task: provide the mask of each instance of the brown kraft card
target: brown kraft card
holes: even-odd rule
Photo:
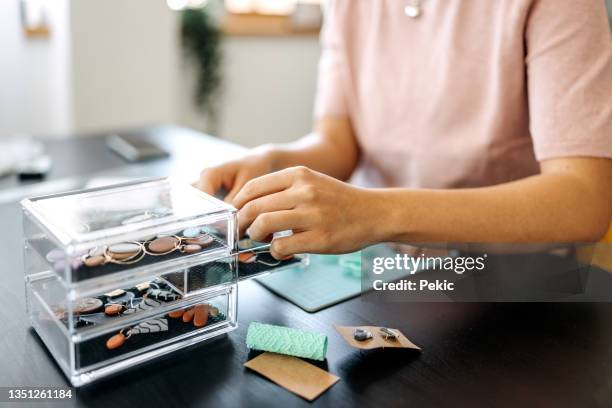
[[[335,326],[336,330],[351,347],[366,350],[384,348],[403,348],[421,350],[421,348],[413,343],[402,333],[398,330],[392,329],[399,333],[399,337],[396,339],[386,339],[380,332],[380,327],[372,326]],[[354,331],[358,328],[366,330],[373,334],[373,338],[362,341],[355,340],[354,335]]]
[[[311,401],[315,399],[338,381],[339,377],[333,375],[319,368],[296,357],[266,352],[246,362],[244,366],[260,374],[275,383],[309,401]]]

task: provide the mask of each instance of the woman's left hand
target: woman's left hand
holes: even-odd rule
[[[233,204],[239,211],[240,234],[248,229],[249,236],[256,241],[268,241],[273,233],[292,229],[294,235],[273,239],[271,253],[277,260],[298,253],[342,253],[356,251],[371,243],[376,242],[376,220],[381,200],[376,191],[355,187],[328,176],[303,167],[292,167],[256,178],[246,183],[233,200]]]

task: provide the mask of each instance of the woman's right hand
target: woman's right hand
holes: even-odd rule
[[[202,191],[211,195],[215,195],[222,189],[228,192],[224,199],[227,202],[231,202],[235,196],[246,183],[250,180],[269,173],[274,170],[272,149],[258,148],[251,153],[240,159],[227,162],[220,165],[204,169],[200,174],[200,178],[195,185]]]

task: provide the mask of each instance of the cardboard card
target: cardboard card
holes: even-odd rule
[[[420,350],[422,349],[413,343],[408,339],[397,329],[392,329],[399,333],[399,338],[395,339],[386,339],[380,332],[380,327],[374,326],[335,326],[336,331],[341,335],[348,344],[352,347],[365,350],[383,348],[404,348]],[[354,335],[354,331],[358,328],[371,332],[373,336],[371,339],[360,341],[355,340]]]
[[[296,357],[266,352],[246,362],[245,367],[255,371],[284,388],[309,401],[314,400],[338,381],[339,377],[333,375],[319,368]]]

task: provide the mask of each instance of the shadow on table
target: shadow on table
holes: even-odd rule
[[[365,391],[369,386],[393,376],[399,371],[418,359],[421,354],[420,350],[402,349],[378,349],[374,350],[365,350],[357,351],[348,355],[346,359],[339,364],[339,371],[343,373],[342,380],[351,388]]]
[[[300,359],[326,371],[329,371],[328,367],[328,363],[327,359],[320,361],[304,358],[300,358]],[[249,350],[247,357],[247,361],[251,360],[256,357],[264,353],[265,353],[265,351],[255,350]]]
[[[163,401],[173,400],[178,404],[194,401],[204,404],[211,395],[210,390],[227,382],[231,372],[235,351],[234,344],[228,339],[227,334],[219,337],[170,354],[161,358],[135,367],[119,374],[110,376],[95,383],[86,385],[78,389],[77,397],[80,403],[86,406],[100,406],[107,407],[113,405],[112,401],[122,400],[124,406],[136,406],[157,405]]]

